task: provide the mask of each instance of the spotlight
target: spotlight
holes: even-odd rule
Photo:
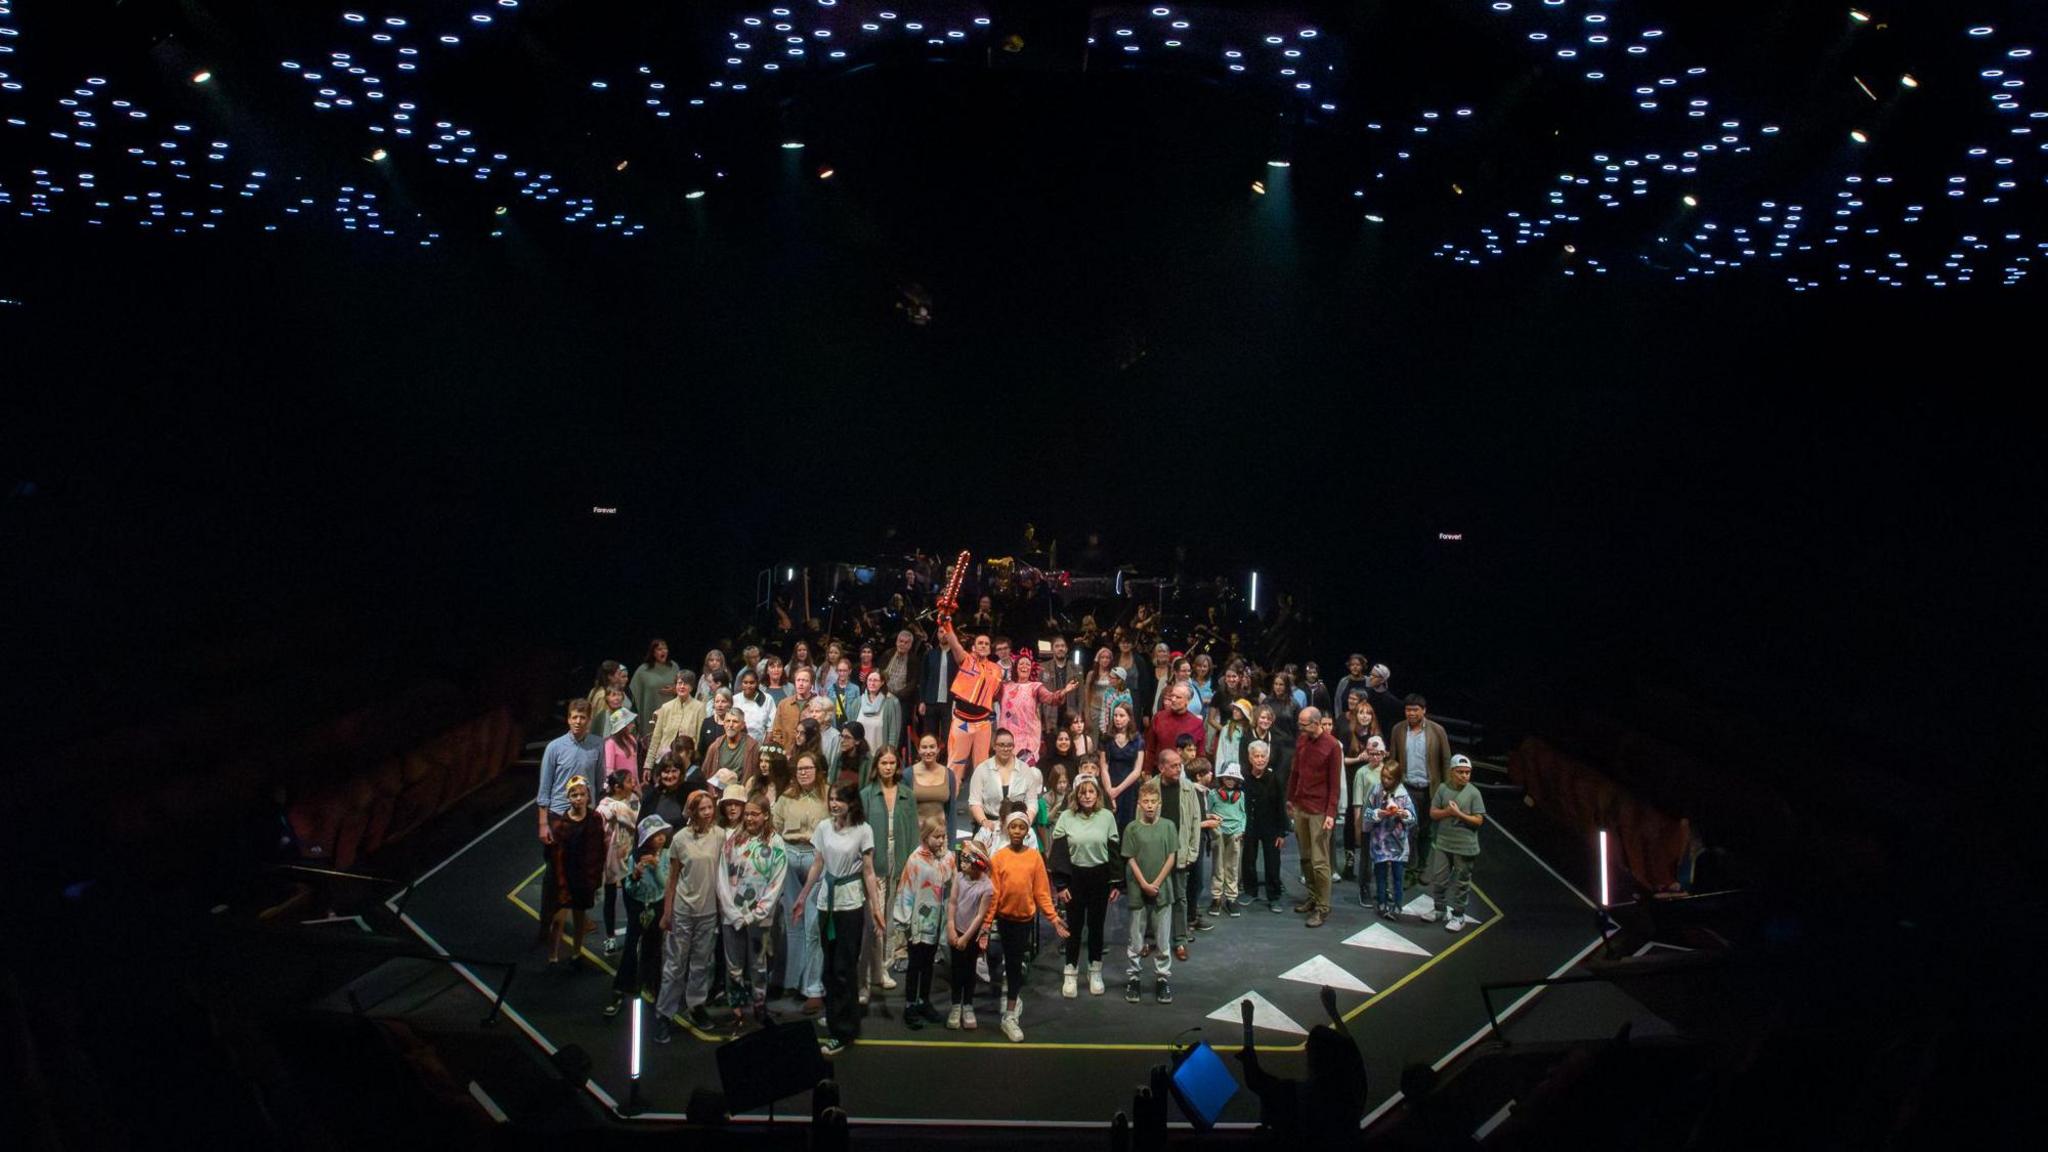
[[[693,190],[686,192],[684,199],[693,201],[702,199],[707,194],[702,190]]]
[[[1267,161],[1268,168],[1283,169],[1291,167],[1291,162],[1286,160],[1278,159]]]
[[[615,167],[615,171],[620,172],[624,172],[628,167],[630,162],[626,160],[621,160]]]
[[[829,166],[825,166],[818,170],[817,175],[820,180],[829,180],[835,175],[835,169]]]
[[[500,217],[507,215],[509,210],[507,206],[499,206],[494,209],[494,215]]]
[[[194,73],[191,77],[191,82],[196,85],[203,85],[209,83],[213,78],[212,71],[203,69]]]
[[[1376,214],[1365,214],[1364,219],[1368,222],[1378,224],[1384,224],[1384,217]]]
[[[1858,144],[1868,144],[1868,135],[1860,130],[1852,130],[1849,135],[1852,141]]]
[[[1901,76],[1900,83],[1903,87],[1910,89],[1916,89],[1921,86],[1919,82],[1912,74],[1906,74]]]
[[[802,150],[805,146],[803,142],[794,140],[782,142],[781,147],[786,150]]]
[[[1852,8],[1848,13],[1850,19],[1854,22],[1860,24],[1868,24],[1871,20],[1871,16],[1863,10]]]
[[[378,148],[370,154],[369,159],[374,162],[382,162],[388,157],[388,151],[382,148]]]
[[[1254,193],[1262,195],[1266,194],[1266,187],[1263,181],[1255,180],[1251,184],[1251,189]]]
[[[1683,197],[1683,203],[1689,208],[1696,208],[1699,203],[1695,196],[1689,194]]]

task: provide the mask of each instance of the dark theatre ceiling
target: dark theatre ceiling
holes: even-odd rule
[[[744,196],[773,156],[808,179],[861,181],[863,156],[833,105],[861,73],[929,73],[934,84],[1000,69],[1033,84],[1085,73],[1222,97],[1258,114],[1259,130],[1239,138],[1233,195],[1295,199],[1294,209],[1383,240],[1404,258],[1464,266],[1473,276],[1646,277],[1806,293],[1852,282],[1927,291],[2023,284],[2048,246],[2041,210],[2048,169],[2048,108],[2031,89],[2042,6],[1993,0],[1850,6],[1815,2],[1650,3],[1639,0],[1432,0],[1428,3],[1083,5],[1034,0],[800,0],[754,5],[567,0],[0,0],[0,236],[62,250],[68,236],[98,231],[136,245],[207,244],[210,237],[335,231],[412,249],[522,242],[644,246],[686,234],[693,203]]]

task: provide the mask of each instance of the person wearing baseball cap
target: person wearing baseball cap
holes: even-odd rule
[[[1443,922],[1447,931],[1455,933],[1463,929],[1473,870],[1480,851],[1478,830],[1484,824],[1485,806],[1482,793],[1471,783],[1472,760],[1461,754],[1452,756],[1447,779],[1434,790],[1429,817],[1437,826],[1432,850],[1429,884],[1433,907],[1432,919]]]
[[[1379,663],[1372,666],[1366,676],[1365,683],[1368,699],[1373,710],[1381,733],[1390,733],[1404,716],[1404,702],[1390,689],[1391,671],[1385,663]],[[1398,745],[1390,743],[1390,753],[1398,758],[1401,750]]]

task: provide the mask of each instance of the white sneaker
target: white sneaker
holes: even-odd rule
[[[1101,972],[1101,966],[1097,964],[1090,964],[1088,974],[1088,988],[1090,996],[1099,996],[1104,994],[1104,983]]]
[[[1061,994],[1064,998],[1072,999],[1078,996],[1077,970],[1074,965],[1064,966]]]
[[[602,952],[607,955],[612,955],[617,953],[620,947],[620,940],[616,938],[607,938],[603,941],[602,948]]]
[[[1013,1042],[1020,1042],[1025,1038],[1017,1016],[1013,1013],[1005,1013],[1002,1018],[1001,1029],[1004,1035]]]
[[[1445,924],[1446,930],[1453,933],[1460,932],[1465,926],[1465,920],[1462,915],[1456,914],[1451,914]]]
[[[885,990],[895,990],[898,986],[898,981],[885,972],[878,985]]]
[[[974,1009],[970,1004],[960,1006],[960,1027],[964,1030],[976,1030],[978,1026]]]
[[[870,1001],[870,991],[864,984],[859,991],[858,996],[858,1004],[864,1007],[868,1005]]]
[[[948,1030],[959,1030],[962,1026],[963,1009],[961,1005],[955,1004],[949,1010],[945,1026]]]

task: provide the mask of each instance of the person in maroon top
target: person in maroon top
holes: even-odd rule
[[[1330,910],[1330,844],[1340,797],[1343,748],[1329,733],[1329,726],[1319,708],[1303,708],[1297,718],[1298,735],[1293,767],[1286,780],[1286,797],[1310,894],[1294,908],[1296,912],[1308,912],[1307,927],[1319,927],[1327,921]]]
[[[1185,735],[1193,737],[1197,748],[1203,746],[1204,724],[1200,715],[1189,711],[1189,685],[1175,683],[1166,690],[1163,708],[1152,717],[1145,738],[1146,747],[1153,750],[1176,747],[1181,736]]]

